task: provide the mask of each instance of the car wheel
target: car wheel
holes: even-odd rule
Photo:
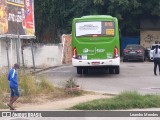
[[[123,58],[123,62],[126,62],[128,60],[124,59]]]
[[[141,60],[141,62],[144,62],[144,57],[142,57]]]

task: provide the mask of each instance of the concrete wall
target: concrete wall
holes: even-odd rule
[[[40,68],[44,68],[58,65],[65,64],[71,64],[72,52],[71,40],[71,35],[62,35],[61,41],[63,42],[61,43],[56,45],[54,44],[49,44],[45,45],[39,44],[33,44],[33,51],[35,63],[35,67]],[[9,40],[9,43],[7,44],[5,39],[0,39],[0,67],[6,67],[8,66],[7,53],[6,47],[8,46],[9,60],[9,64],[10,68],[12,67],[14,63],[17,63],[17,58],[16,39]],[[25,45],[23,52],[24,59],[24,63],[26,67],[33,67],[33,61],[32,56],[31,47],[28,43],[28,46]],[[23,64],[22,60],[21,47],[17,50],[19,50],[19,53],[20,57],[19,58],[21,66],[23,65],[22,62]],[[21,46],[21,41],[19,46]]]
[[[10,66],[14,64],[14,62],[15,64],[17,60],[16,53],[16,41],[15,40],[11,40],[7,45],[6,40],[0,40],[0,67],[4,67],[8,66],[7,53],[6,47],[8,47],[9,62],[9,64]]]
[[[140,32],[140,37],[141,41],[140,39],[140,44],[146,48],[146,47],[150,47],[151,45],[155,43],[155,41],[159,41],[160,43],[160,31],[154,31],[148,30],[144,30]]]
[[[61,59],[62,55],[61,56],[62,52],[62,48],[59,45],[51,44],[49,45],[35,45],[33,46],[33,50],[35,62],[35,66],[38,67],[42,68],[43,66],[43,68],[53,66],[62,64],[61,61],[62,57]],[[24,52],[23,50],[24,56],[24,62],[27,67],[29,67],[33,66],[33,62],[32,58],[31,47],[29,46],[25,47],[24,48]]]
[[[62,64],[62,48],[61,44],[57,45],[53,44],[47,45],[39,45],[37,44],[33,46],[33,50],[35,62],[35,66],[41,68],[43,68],[58,65]],[[14,63],[17,63],[17,58],[16,45],[16,41],[14,40],[12,40],[12,44],[10,40],[10,43],[8,45],[9,61],[9,64],[10,68],[12,67]],[[7,55],[7,51],[6,49],[7,45],[5,40],[0,40],[0,67],[7,67],[8,65]],[[32,54],[31,50],[31,46],[26,46],[23,51],[24,57],[24,62],[27,68],[28,67],[33,67]],[[21,49],[19,49],[20,59],[20,63],[22,66],[22,60]]]

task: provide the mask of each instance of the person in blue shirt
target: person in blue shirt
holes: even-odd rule
[[[9,70],[8,77],[10,89],[11,94],[10,97],[10,103],[8,103],[8,105],[10,108],[10,110],[15,110],[15,108],[13,108],[13,103],[18,99],[20,95],[18,85],[18,75],[16,70],[20,67],[19,66],[18,64],[14,64],[14,67],[13,68]]]

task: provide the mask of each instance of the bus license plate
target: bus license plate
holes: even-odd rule
[[[87,60],[87,55],[83,55],[82,58],[82,60]]]
[[[132,54],[133,54],[136,52],[134,51],[129,52]]]
[[[92,62],[92,65],[99,65],[101,63],[99,62]]]

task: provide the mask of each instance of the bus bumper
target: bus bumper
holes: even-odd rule
[[[77,66],[119,66],[120,64],[120,57],[114,59],[110,59],[96,60],[80,60],[72,58],[72,65],[76,67]]]

